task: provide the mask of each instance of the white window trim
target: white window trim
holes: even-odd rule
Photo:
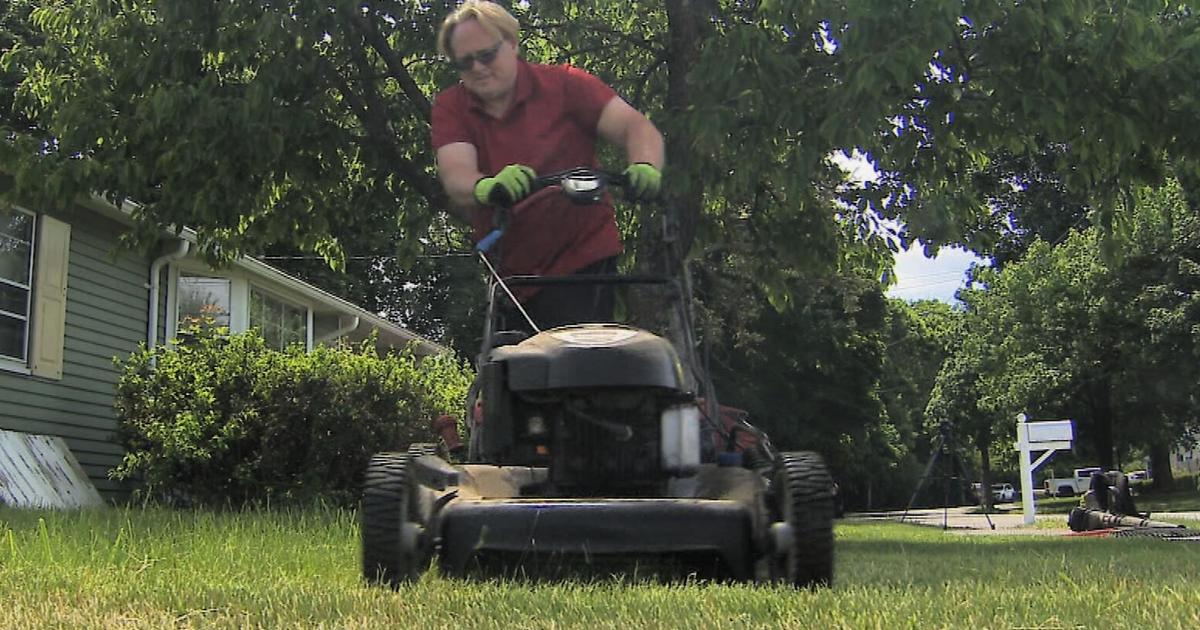
[[[30,242],[30,253],[27,272],[29,283],[26,287],[26,309],[23,344],[25,357],[24,361],[6,355],[0,356],[0,369],[26,374],[30,374],[31,351],[30,334],[33,323],[32,318],[34,303],[34,293],[36,289],[35,262],[38,253],[39,215],[33,211],[14,205],[8,205],[10,209],[30,216],[33,221]],[[13,313],[4,312],[10,317],[22,317]]]
[[[167,299],[165,309],[168,314],[165,327],[165,335],[167,340],[174,340],[178,332],[178,314],[179,281],[182,275],[188,275],[230,280],[230,315],[229,328],[231,333],[239,333],[247,330],[248,314],[248,284],[246,279],[233,275],[220,273],[198,265],[180,264],[171,263],[169,267]]]
[[[314,314],[311,305],[288,297],[260,283],[250,282],[246,292],[246,307],[244,311],[246,321],[243,330],[249,330],[249,316],[250,292],[256,290],[288,305],[304,310],[306,318],[306,332],[305,336],[306,352],[313,352],[313,334]]]
[[[27,365],[17,360],[5,356],[0,358],[0,371],[11,372],[27,376],[32,374],[31,370]]]
[[[306,341],[306,351],[311,352],[314,346],[314,313],[311,304],[236,273],[223,273],[215,271],[194,261],[169,264],[167,297],[165,310],[168,314],[165,329],[166,340],[174,340],[177,336],[179,281],[181,274],[227,279],[230,281],[230,322],[229,327],[231,333],[242,333],[249,330],[250,293],[252,288],[290,305],[303,309],[306,313],[307,326]]]

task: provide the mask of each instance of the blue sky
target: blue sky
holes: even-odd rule
[[[966,272],[972,263],[986,262],[972,253],[956,248],[942,248],[933,259],[925,257],[922,244],[916,243],[910,250],[896,254],[894,272],[899,281],[887,290],[887,296],[912,301],[924,299],[934,299],[955,304],[955,292],[965,284]],[[877,179],[878,174],[872,165],[857,152],[846,153],[838,151],[830,155],[831,160],[845,171],[849,182],[856,183]]]
[[[906,300],[935,299],[950,303],[955,303],[954,293],[965,284],[966,271],[973,262],[984,262],[973,254],[960,249],[942,248],[934,259],[925,258],[922,247],[918,245],[911,248],[907,251],[895,255],[895,271],[898,281],[887,292],[887,296]]]

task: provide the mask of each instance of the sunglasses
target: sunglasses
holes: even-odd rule
[[[459,71],[468,71],[472,69],[476,61],[480,62],[484,67],[490,65],[496,58],[500,48],[505,41],[502,39],[492,46],[488,48],[451,60],[452,65]]]

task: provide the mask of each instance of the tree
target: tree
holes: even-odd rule
[[[965,341],[942,371],[930,408],[984,429],[990,426],[995,438],[1008,434],[1012,418],[1021,411],[1035,417],[1071,418],[1076,422],[1077,440],[1103,469],[1116,468],[1121,455],[1135,449],[1151,453],[1162,484],[1171,478],[1165,458],[1170,448],[1197,423],[1195,350],[1197,260],[1200,232],[1177,183],[1137,192],[1132,206],[1119,208],[1116,217],[1128,249],[1116,257],[1104,255],[1103,235],[1095,228],[1072,233],[1056,248],[1037,241],[1022,260],[999,270],[980,270],[976,277],[980,287],[963,293],[967,308]],[[981,430],[976,439],[989,439]]]
[[[897,427],[901,427],[909,443],[918,435],[924,432],[928,424],[925,418],[926,407],[940,369],[951,352],[960,342],[959,321],[964,313],[948,304],[932,300],[924,300],[911,303],[893,299],[888,302],[887,345],[880,385],[880,393],[886,407],[888,416]]]
[[[938,423],[926,420],[926,409],[939,372],[953,348],[958,346],[958,321],[963,315],[962,311],[942,302],[927,300],[910,303],[892,298],[888,303],[887,319],[885,324],[886,344],[877,391],[885,410],[884,423],[893,427],[896,435],[898,465],[895,473],[903,485],[899,490],[910,493],[919,480],[917,476],[931,445],[938,436]],[[907,500],[910,494],[892,498],[892,503]]]
[[[1054,171],[1054,163],[1064,158],[1067,147],[1046,146],[1036,154],[1016,156],[1005,152],[993,157],[978,175],[988,205],[992,210],[992,229],[995,233],[995,243],[976,250],[977,254],[991,257],[992,265],[998,269],[1021,258],[1037,239],[1054,244],[1066,238],[1072,228],[1080,230],[1090,226],[1089,214],[1090,210],[1087,200],[1077,193],[1069,193]]]
[[[931,247],[954,242],[988,252],[1000,222],[996,172],[1031,160],[1041,180],[1058,184],[1065,199],[1088,205],[1104,238],[1122,237],[1117,214],[1140,184],[1161,182],[1168,169],[1200,164],[1196,103],[1200,103],[1200,39],[1192,12],[1165,0],[1136,3],[979,0],[796,2],[738,0],[568,0],[509,4],[526,25],[522,48],[532,60],[576,63],[597,73],[654,120],[668,136],[667,211],[675,220],[674,256],[688,258],[706,308],[716,316],[704,326],[714,342],[729,341],[737,321],[753,326],[767,357],[779,338],[807,318],[812,335],[830,335],[827,355],[797,346],[796,370],[818,376],[832,364],[849,376],[847,405],[883,437],[881,399],[864,384],[879,382],[882,305],[873,284],[890,266],[890,250],[918,237]],[[464,248],[465,236],[440,213],[445,201],[433,173],[428,130],[430,94],[454,82],[453,70],[432,55],[434,34],[450,0],[259,0],[255,2],[167,2],[160,0],[54,0],[12,3],[5,33],[13,43],[1,62],[14,99],[0,150],[13,184],[7,195],[50,206],[89,191],[136,201],[134,244],[154,241],[164,228],[195,227],[203,253],[218,264],[240,254],[319,254],[353,278],[295,266],[328,286],[356,283],[357,299],[444,329],[463,328],[421,304],[458,304],[442,286],[453,274],[439,267],[406,275],[420,257]],[[654,208],[621,208],[630,264],[649,270],[665,258],[655,230],[664,212]],[[831,154],[857,150],[881,171],[880,181],[849,187]],[[739,316],[722,305],[748,302],[777,312]],[[745,289],[714,281],[731,260]],[[769,374],[776,365],[761,360],[748,366]],[[831,411],[813,401],[813,416]]]
[[[526,49],[534,59],[577,62],[596,71],[654,116],[669,134],[670,194],[680,217],[681,252],[715,240],[730,221],[744,221],[788,267],[829,260],[819,255],[841,236],[838,224],[856,226],[855,236],[883,248],[887,240],[875,235],[876,212],[906,221],[908,233],[930,244],[973,241],[989,212],[974,176],[994,154],[1032,155],[1047,145],[1068,147],[1052,168],[1068,190],[1094,200],[1105,226],[1115,199],[1133,183],[1161,180],[1164,159],[1197,157],[1192,94],[1200,46],[1192,13],[1162,1],[1114,5],[1096,0],[1057,4],[983,0],[899,4],[883,0],[852,3],[808,2],[578,0],[513,6],[527,26]],[[32,22],[45,44],[22,41],[4,56],[7,69],[22,76],[17,103],[43,131],[12,136],[4,147],[21,192],[61,200],[73,192],[97,190],[142,203],[136,215],[152,227],[187,225],[198,228],[204,251],[215,259],[256,252],[283,238],[338,261],[353,240],[339,236],[384,227],[406,247],[417,248],[444,197],[431,174],[427,135],[430,93],[453,80],[449,69],[430,56],[436,25],[450,7],[449,1],[186,3],[81,1],[44,3],[33,11]],[[827,200],[843,179],[827,156],[854,147],[873,158],[886,177],[863,191],[842,190],[849,204],[835,212]],[[761,278],[779,284],[778,265],[763,265]]]

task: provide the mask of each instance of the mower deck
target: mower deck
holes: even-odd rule
[[[619,558],[630,559],[669,556],[708,558],[721,562],[717,573],[741,580],[753,578],[755,551],[753,547],[753,519],[746,506],[738,501],[665,498],[624,498],[616,499],[471,499],[451,501],[441,514],[440,539],[442,569],[455,574],[467,574],[481,557],[548,557],[588,563],[595,558]]]

